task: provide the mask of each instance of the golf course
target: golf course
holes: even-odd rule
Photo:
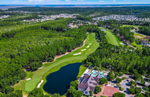
[[[57,59],[50,63],[47,63],[43,64],[43,66],[36,71],[34,72],[30,72],[26,71],[27,76],[26,79],[20,81],[18,84],[14,85],[14,87],[17,91],[18,89],[23,90],[24,97],[25,96],[31,91],[38,86],[39,88],[43,88],[43,86],[46,82],[46,78],[49,74],[57,71],[62,67],[68,64],[72,63],[81,62],[85,59],[86,59],[87,56],[92,53],[98,48],[99,44],[95,38],[95,33],[90,33],[92,34],[88,34],[84,44],[80,48],[76,49],[69,53],[61,57],[58,57]]]
[[[99,28],[102,29],[103,29],[106,34],[106,38],[107,40],[110,44],[119,46],[120,44],[120,43],[117,37],[109,30],[102,27]]]

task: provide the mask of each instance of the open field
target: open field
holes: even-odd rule
[[[19,83],[14,86],[15,89],[19,89],[23,90],[23,92],[25,95],[29,93],[31,91],[39,84],[42,79],[44,79],[44,83],[46,82],[45,77],[46,79],[46,76],[53,72],[57,71],[58,70],[62,67],[70,63],[80,62],[84,60],[85,58],[86,60],[87,55],[91,54],[93,52],[98,48],[99,44],[95,38],[95,34],[93,33],[91,34],[89,34],[87,38],[84,46],[74,51],[73,51],[66,55],[59,58],[53,62],[51,63],[47,63],[42,66],[42,69],[40,69],[34,72],[27,72],[27,76],[25,80],[19,82]],[[74,56],[74,54],[81,52],[82,49],[87,49],[84,51],[82,51],[83,52],[79,55]],[[32,79],[28,81],[26,81],[26,79],[30,78]],[[86,48],[90,43],[92,44],[88,47],[90,48]],[[42,83],[41,88],[43,85]]]
[[[109,30],[102,27],[99,28],[101,29],[105,29],[107,31],[103,31],[106,33],[106,38],[109,43],[115,45],[119,46],[120,44],[120,43],[117,37]]]

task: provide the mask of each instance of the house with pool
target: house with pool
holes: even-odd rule
[[[98,75],[95,77],[91,75],[85,74],[83,77],[83,78],[81,82],[81,83],[78,84],[78,90],[81,91],[86,95],[90,95],[90,91],[94,92],[95,88],[95,86],[97,86],[100,78],[102,78]]]
[[[86,95],[90,95],[90,91],[94,92],[96,86],[98,85],[100,77],[101,78],[107,78],[107,76],[108,72],[103,73],[105,72],[103,71],[99,72],[101,71],[91,70],[88,68],[87,68],[78,81],[79,81],[78,88],[79,91],[81,91]]]

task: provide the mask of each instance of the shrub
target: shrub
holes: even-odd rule
[[[94,92],[96,94],[100,92],[101,92],[101,87],[100,86],[96,86]]]
[[[99,80],[99,84],[103,84],[108,82],[107,79],[103,78],[100,78]]]
[[[125,97],[125,94],[123,93],[118,92],[118,93],[113,94],[113,97]]]

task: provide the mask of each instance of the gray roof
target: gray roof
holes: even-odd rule
[[[94,77],[90,75],[91,76],[87,75],[84,75],[82,82],[78,84],[78,88],[89,91],[91,91],[92,89],[93,93],[96,85],[97,87],[100,77],[101,76]]]

